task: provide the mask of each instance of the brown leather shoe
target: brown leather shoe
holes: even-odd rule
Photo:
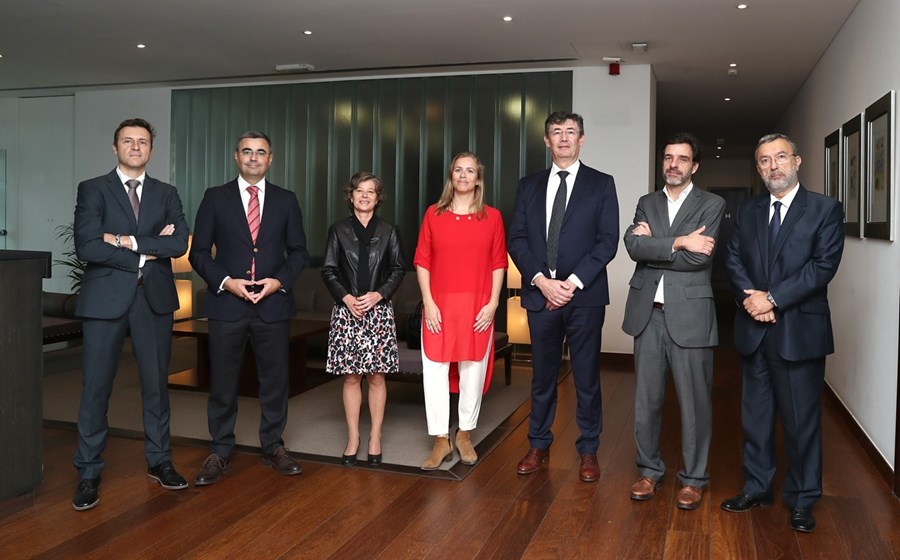
[[[471,439],[471,431],[458,430],[456,437],[456,446],[460,456],[460,460],[463,464],[470,465],[476,464],[478,457],[474,449]]]
[[[582,453],[580,459],[579,475],[582,481],[589,482],[593,482],[599,479],[600,471],[596,455],[592,453]]]
[[[529,449],[525,456],[517,465],[517,474],[530,474],[539,470],[541,464],[545,462],[549,459],[549,449],[528,448]]]
[[[302,473],[301,465],[295,460],[288,455],[286,450],[283,446],[279,446],[271,453],[264,454],[261,459],[264,465],[272,468],[281,474],[286,476],[297,475]]]
[[[702,499],[702,488],[694,487],[690,485],[684,485],[679,492],[677,498],[677,508],[685,510],[693,510],[698,508]]]
[[[419,469],[427,471],[436,470],[440,468],[441,464],[452,456],[453,447],[448,434],[447,436],[436,436],[434,441],[433,448],[430,454],[421,465]]]
[[[223,473],[228,469],[230,463],[230,459],[219,456],[213,453],[206,458],[199,472],[195,477],[194,482],[194,486],[203,486],[212,484],[218,481]]]
[[[655,494],[656,491],[663,483],[662,479],[656,480],[646,476],[642,476],[639,480],[632,485],[631,490],[631,500],[643,501],[651,499]]]

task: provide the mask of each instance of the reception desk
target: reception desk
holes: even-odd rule
[[[42,381],[43,371],[42,348],[42,278],[49,278],[51,273],[51,252],[0,250],[0,368],[0,477],[0,501],[32,492],[42,481]]]

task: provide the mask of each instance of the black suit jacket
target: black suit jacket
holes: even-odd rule
[[[751,354],[758,348],[768,328],[774,329],[780,356],[786,360],[797,361],[822,357],[834,352],[833,335],[826,287],[836,273],[841,259],[844,243],[843,213],[840,203],[833,199],[807,190],[801,185],[786,214],[774,247],[774,255],[769,255],[768,239],[770,194],[766,193],[748,200],[739,209],[732,238],[729,243],[726,264],[735,298],[740,308],[736,314],[734,334],[736,347],[743,355]],[[775,325],[758,322],[743,311],[741,302],[746,298],[743,289],[756,289],[770,292],[777,304]]]
[[[142,189],[139,222],[135,218],[125,188],[114,168],[109,174],[82,182],[78,187],[74,227],[74,243],[78,258],[88,263],[78,300],[76,313],[84,318],[112,319],[122,317],[129,309],[137,289],[139,254],[125,248],[118,248],[103,241],[103,233],[134,234],[139,253],[156,256],[155,260],[147,260],[142,270],[146,296],[153,310],[160,314],[173,312],[179,308],[170,258],[181,256],[187,249],[188,227],[184,217],[180,199],[175,188],[147,175]],[[175,230],[171,236],[160,236],[159,232],[168,224],[174,224]]]
[[[560,237],[556,278],[564,280],[573,272],[584,285],[584,290],[577,290],[569,304],[576,307],[599,307],[609,304],[608,282],[606,267],[618,250],[619,218],[617,198],[613,177],[589,167],[581,163],[565,212]],[[539,289],[531,284],[531,279],[539,272],[550,278],[550,272],[546,262],[546,232],[547,226],[546,203],[547,184],[550,176],[550,169],[521,178],[517,191],[514,214],[507,237],[508,251],[522,275],[522,306],[529,310],[535,311],[545,308],[546,301]]]
[[[273,278],[279,280],[283,287],[255,304],[260,318],[267,322],[288,320],[295,315],[296,309],[291,288],[309,261],[301,213],[296,194],[266,181],[264,203],[256,245],[252,241],[236,178],[227,184],[207,189],[197,213],[194,234],[189,259],[194,269],[207,283],[209,292],[204,307],[205,315],[211,319],[233,321],[241,318],[252,304],[218,288],[226,277],[250,280],[251,261],[256,258],[256,279]]]

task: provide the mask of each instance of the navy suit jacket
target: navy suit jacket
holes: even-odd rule
[[[135,220],[134,213],[125,189],[114,168],[109,174],[81,182],[78,187],[74,226],[74,241],[77,257],[87,262],[76,310],[77,315],[88,318],[111,319],[122,317],[129,309],[136,294],[140,255],[128,249],[118,248],[102,240],[105,233],[134,235],[139,253],[156,256],[155,260],[146,260],[142,272],[145,292],[151,308],[158,314],[172,313],[179,308],[170,258],[180,257],[187,249],[188,227],[184,216],[181,202],[175,187],[146,175],[142,189],[139,221]],[[174,234],[160,237],[159,232],[169,223],[175,226]]]
[[[770,195],[766,193],[745,201],[738,212],[733,235],[729,243],[726,264],[735,298],[740,308],[736,315],[734,332],[736,348],[744,355],[749,355],[758,348],[767,329],[771,328],[778,341],[779,354],[786,360],[797,361],[823,357],[834,352],[833,335],[826,287],[836,273],[841,259],[844,243],[843,211],[839,202],[823,195],[809,192],[801,185],[786,214],[770,257],[768,239]],[[757,321],[743,311],[744,289],[755,289],[770,292],[778,306],[774,325]]]
[[[266,181],[264,203],[256,245],[252,241],[236,178],[227,184],[207,189],[197,213],[195,228],[189,259],[195,271],[208,283],[208,294],[204,306],[204,313],[209,319],[235,321],[242,317],[253,304],[219,288],[226,276],[233,278],[250,280],[251,261],[256,258],[256,279],[274,278],[280,281],[282,288],[259,301],[255,306],[261,319],[267,322],[289,320],[297,313],[291,288],[308,262],[308,255],[301,211],[295,194]]]
[[[569,305],[577,307],[600,307],[609,304],[608,282],[606,267],[618,250],[619,218],[617,198],[613,177],[582,164],[577,174],[561,226],[556,278],[562,280],[574,273],[584,285],[584,289],[576,291]],[[514,214],[507,237],[508,251],[522,275],[522,307],[535,312],[545,307],[546,301],[539,289],[531,284],[531,279],[539,272],[550,278],[550,272],[547,264],[546,237],[547,224],[546,205],[547,184],[550,176],[550,169],[521,178],[517,191]]]

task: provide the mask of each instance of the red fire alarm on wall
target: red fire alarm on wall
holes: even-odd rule
[[[618,62],[613,62],[609,64],[609,75],[615,76],[620,74],[620,63]]]

